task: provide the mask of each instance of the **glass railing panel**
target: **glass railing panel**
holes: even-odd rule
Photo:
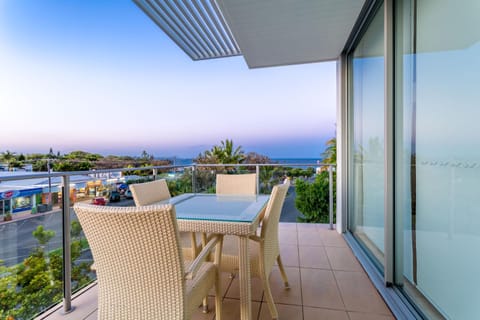
[[[328,166],[319,164],[286,164],[282,166],[268,167],[260,167],[260,190],[266,193],[270,193],[274,185],[281,183],[286,183],[289,179],[290,187],[284,202],[280,219],[281,222],[322,223],[329,223],[330,209],[330,182],[332,183],[333,192],[332,196],[333,212],[335,212],[335,173],[332,168],[332,177],[331,182]]]
[[[0,319],[29,319],[62,301],[63,293],[62,267],[63,263],[62,246],[62,213],[58,205],[51,206],[46,204],[42,204],[42,188],[38,190],[26,187],[16,188],[12,182],[4,182],[1,189],[0,215]]]
[[[72,294],[78,291],[96,280],[96,275],[95,271],[91,269],[93,262],[93,257],[87,240],[73,208],[70,208],[70,216],[71,226],[70,231],[71,243],[70,247],[71,253],[71,280]]]

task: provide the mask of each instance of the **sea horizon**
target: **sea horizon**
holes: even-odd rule
[[[318,164],[318,162],[322,160],[321,159],[320,157],[314,158],[289,158],[283,157],[281,158],[270,158],[270,160],[274,162],[272,163],[287,164]],[[154,159],[163,160],[170,160],[175,165],[189,165],[194,163],[194,158],[180,158],[176,157],[164,158],[166,157],[161,158],[159,157]]]

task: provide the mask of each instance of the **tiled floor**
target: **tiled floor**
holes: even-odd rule
[[[344,240],[336,231],[328,230],[328,225],[280,223],[281,254],[291,286],[290,290],[285,290],[278,269],[275,268],[270,277],[270,284],[280,319],[295,320],[315,320],[319,319],[346,320],[385,320],[394,318],[386,305],[370,281],[368,277]],[[62,315],[58,312],[54,312],[47,319],[60,319],[64,320],[77,319],[93,320],[97,318],[96,310],[97,306],[97,287],[95,286],[74,300],[75,311],[67,315]],[[224,295],[223,304],[224,309],[223,320],[236,320],[240,318],[239,311],[239,289],[238,278],[231,279],[228,274],[222,274],[222,282]],[[257,279],[252,280],[252,292],[253,302],[252,306],[253,320],[271,319],[267,304],[264,298],[261,282]],[[205,315],[199,310],[192,318],[198,320],[211,320],[215,319],[214,311]],[[213,297],[210,304],[213,308]]]

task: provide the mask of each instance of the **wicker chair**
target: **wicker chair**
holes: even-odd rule
[[[256,174],[216,174],[216,194],[223,195],[231,194],[254,195],[256,194]]]
[[[77,203],[74,208],[91,248],[96,267],[99,290],[98,297],[98,320],[131,319],[172,320],[189,319],[212,287],[215,287],[216,319],[221,319],[221,298],[218,265],[221,257],[222,236],[217,236],[211,240],[193,262],[184,265],[179,243],[179,238],[174,205],[159,205],[139,207],[106,207]],[[215,263],[204,261],[215,246]]]
[[[277,185],[273,188],[264,216],[261,227],[260,236],[255,235],[250,237],[250,247],[251,276],[261,277],[265,291],[265,295],[272,318],[277,320],[278,316],[268,280],[271,271],[276,259],[286,290],[289,286],[288,279],[281,260],[279,248],[278,231],[279,220],[281,211],[289,185],[289,183]],[[221,271],[233,273],[237,272],[239,268],[239,264],[238,247],[234,241],[226,237],[224,243],[223,252],[220,265]]]
[[[161,179],[150,182],[134,184],[129,185],[136,206],[142,206],[151,205],[171,198],[171,196],[165,179]],[[196,237],[194,233],[184,233],[180,233],[183,249],[183,255],[185,260],[193,260],[200,250],[200,246],[197,243]],[[187,238],[189,238],[190,243],[190,247],[187,246],[186,242],[188,242]]]
[[[171,196],[165,179],[161,179],[150,182],[134,184],[131,184],[129,187],[132,193],[133,198],[136,206],[142,206],[149,205],[171,198]]]

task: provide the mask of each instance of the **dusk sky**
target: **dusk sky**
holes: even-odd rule
[[[194,62],[130,0],[73,1],[53,0],[1,0],[0,7],[0,152],[7,150],[26,153],[38,152],[47,153],[50,147],[62,153],[79,150],[109,154],[140,155],[143,149],[158,157],[192,157],[227,138],[242,146],[245,151],[254,151],[275,158],[319,157],[324,148],[324,142],[335,135],[336,93],[336,64],[331,62],[249,70],[242,57],[226,58]]]

